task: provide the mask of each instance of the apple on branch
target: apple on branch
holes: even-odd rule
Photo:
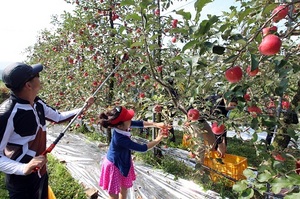
[[[266,27],[262,29],[262,33],[263,37],[269,34],[273,34],[277,32],[277,26],[273,26],[271,27]]]
[[[289,109],[290,105],[290,102],[285,100],[283,100],[282,103],[282,108],[286,110]]]
[[[280,153],[273,153],[272,155],[274,159],[278,161],[283,162],[286,160]]]
[[[236,83],[240,81],[242,79],[243,73],[241,68],[239,67],[241,66],[236,66],[232,67],[226,70],[225,73],[225,77],[228,81],[232,83]]]
[[[187,114],[187,116],[188,120],[195,121],[199,120],[200,116],[200,114],[198,110],[196,109],[190,109]]]
[[[273,21],[277,23],[278,22],[282,19],[284,19],[288,14],[289,9],[288,6],[287,6],[283,4],[284,5],[280,5],[275,8],[272,12],[272,14],[273,16],[276,12],[277,14],[273,17]]]
[[[253,70],[251,70],[251,66],[248,66],[246,72],[247,70],[247,74],[252,77],[257,75],[258,71],[259,73],[259,68],[257,68]]]
[[[218,125],[218,123],[217,122],[213,122],[212,125],[211,130],[212,128],[212,132],[216,135],[220,135],[224,133],[225,129],[225,125],[223,124]]]
[[[253,116],[251,117],[255,117],[253,118],[257,117],[257,115],[262,113],[262,110],[258,107],[255,105],[251,105],[253,106],[250,106],[247,108],[248,112]]]
[[[141,92],[139,95],[140,98],[144,98],[145,97],[145,93]]]
[[[177,39],[175,36],[171,39],[172,43],[176,43]]]
[[[251,98],[249,94],[247,93],[243,96],[246,102],[247,101],[251,101]]]
[[[172,24],[172,28],[176,28],[177,27],[178,19],[173,19]]]
[[[162,106],[158,104],[156,104],[153,109],[155,111],[153,112],[160,113],[161,113],[162,109]]]
[[[272,34],[268,34],[270,35],[265,36],[259,46],[259,50],[262,55],[273,55],[277,54],[280,50],[282,42],[280,38],[277,36]]]

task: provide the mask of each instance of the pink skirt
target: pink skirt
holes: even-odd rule
[[[119,194],[122,186],[124,188],[129,188],[133,186],[133,182],[136,178],[136,175],[134,171],[134,167],[132,162],[131,161],[131,166],[127,177],[124,177],[116,166],[105,157],[104,159],[101,167],[100,178],[99,186],[102,187],[103,190],[107,190],[109,194]]]

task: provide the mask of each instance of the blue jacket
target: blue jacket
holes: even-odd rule
[[[144,152],[148,150],[148,148],[146,144],[140,144],[133,141],[132,141],[130,137],[124,135],[119,133],[115,130],[114,129],[112,136],[111,142],[108,151],[107,155],[107,159],[115,165],[120,171],[123,176],[127,177],[130,169],[131,163],[131,150],[142,152]],[[143,121],[132,121],[131,124],[131,128],[144,128],[143,123]]]

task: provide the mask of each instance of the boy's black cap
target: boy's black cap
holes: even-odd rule
[[[32,65],[32,66],[20,62],[16,62],[7,66],[2,73],[2,80],[8,88],[13,89],[18,89],[22,87],[26,82],[35,76],[40,72],[43,70],[43,65],[39,64]]]

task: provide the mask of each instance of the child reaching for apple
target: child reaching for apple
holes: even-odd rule
[[[212,101],[214,105],[211,109],[211,113],[212,117],[218,120],[223,120],[224,118],[228,118],[231,110],[232,110],[237,106],[238,102],[237,98],[236,97],[232,97],[232,99],[228,102],[225,98],[220,95],[213,95],[215,96],[211,96],[208,100]],[[213,122],[212,125],[212,130],[215,135],[216,140],[215,145],[215,150],[219,151],[219,156],[224,157],[227,150],[227,131],[223,123],[219,125],[217,122]]]
[[[110,144],[107,154],[102,163],[100,175],[100,180],[99,184],[103,189],[108,191],[109,197],[111,199],[126,199],[128,187],[129,188],[133,186],[133,182],[136,178],[133,162],[131,155],[131,151],[145,152],[160,143],[163,138],[167,136],[167,131],[164,129],[170,129],[172,125],[167,125],[163,123],[159,123],[142,121],[131,121],[135,113],[132,109],[127,109],[123,106],[117,106],[113,108],[101,113],[99,116],[99,123],[102,127],[107,128],[113,128],[112,138]],[[130,136],[131,136],[129,129],[132,128],[144,128],[146,127],[155,127],[161,129],[155,140],[151,141],[146,144],[140,144],[135,142],[131,140]]]

